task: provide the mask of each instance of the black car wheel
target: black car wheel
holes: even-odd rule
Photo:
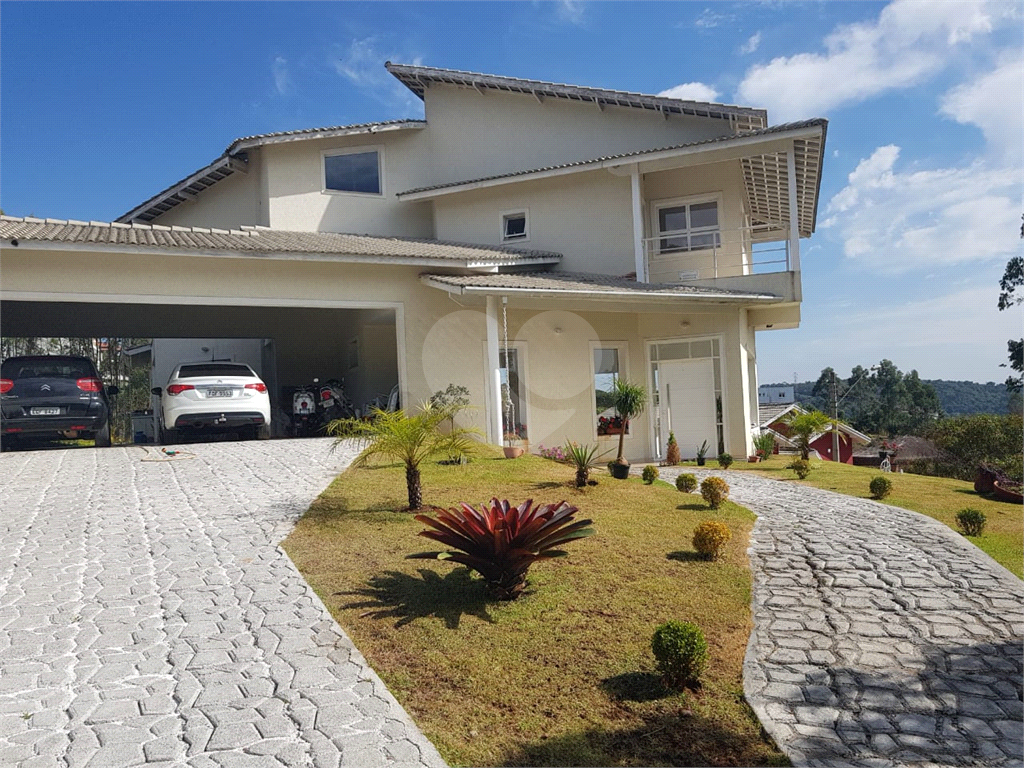
[[[110,426],[109,421],[95,433],[95,447],[109,447],[111,444],[111,437]]]
[[[163,445],[170,445],[176,443],[178,440],[177,430],[172,428],[167,428],[161,427],[160,432],[160,443]]]

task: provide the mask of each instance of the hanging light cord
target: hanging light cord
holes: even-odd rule
[[[505,362],[508,396],[504,409],[505,413],[505,423],[504,428],[505,434],[512,434],[517,436],[514,429],[514,408],[512,398],[511,364],[510,360],[508,336],[507,305],[507,297],[503,297],[502,308]]]

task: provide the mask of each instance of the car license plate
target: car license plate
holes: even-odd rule
[[[39,416],[56,416],[61,414],[61,409],[58,407],[35,407],[30,409],[30,415]]]
[[[325,399],[321,401],[321,405],[326,408],[333,407],[334,403],[334,400],[329,398],[330,399]]]
[[[232,397],[233,393],[233,389],[207,389],[207,397]]]

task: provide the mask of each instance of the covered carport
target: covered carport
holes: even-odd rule
[[[0,330],[7,337],[127,337],[159,339],[252,339],[265,341],[262,360],[253,365],[270,389],[272,403],[287,412],[287,403],[280,402],[281,393],[292,387],[333,378],[343,381],[347,395],[358,408],[378,396],[385,396],[399,381],[398,348],[398,317],[402,307],[354,301],[319,302],[309,305],[252,303],[216,304],[161,303],[4,300],[0,305]],[[200,360],[203,353],[218,357],[213,344],[200,347],[197,341],[196,350],[175,363]],[[153,386],[160,386],[165,382],[154,379]]]
[[[401,404],[420,402],[435,389],[425,371],[421,348],[433,323],[459,305],[419,282],[422,272],[461,274],[498,271],[501,267],[536,268],[558,263],[558,254],[414,239],[317,232],[295,232],[256,227],[233,230],[25,218],[0,216],[0,332],[5,337],[121,337],[167,339],[271,339],[274,351],[273,382],[267,382],[280,410],[283,388],[331,378],[344,379],[349,398],[358,407],[398,387]],[[408,365],[407,349],[414,353],[415,364]]]

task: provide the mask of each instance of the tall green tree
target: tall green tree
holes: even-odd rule
[[[1015,256],[1008,261],[1000,285],[1001,290],[998,301],[998,309],[1002,311],[1021,304],[1024,300],[1024,295],[1019,295],[1018,291],[1024,284],[1024,256]],[[1008,366],[1019,375],[1008,377],[1005,383],[1008,391],[1013,392],[1021,392],[1024,378],[1024,339],[1011,339],[1007,341],[1008,355]],[[1022,237],[1024,237],[1024,224],[1022,224]]]

